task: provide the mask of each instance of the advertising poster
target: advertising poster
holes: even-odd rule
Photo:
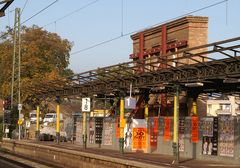
[[[150,143],[151,151],[153,151],[157,149],[157,145],[158,129],[158,117],[149,117],[150,131]]]
[[[167,118],[164,118],[164,140],[166,141],[170,141],[170,135],[171,121],[169,117],[165,117]]]
[[[105,122],[104,125],[104,145],[112,145],[113,141],[112,143],[113,129],[113,123],[109,122]]]
[[[224,156],[233,157],[234,155],[234,118],[229,116],[220,116],[219,119],[219,154],[220,156]]]
[[[203,136],[212,137],[213,135],[213,118],[203,118],[202,127],[202,132]]]
[[[94,120],[91,118],[89,121],[89,143],[92,144],[94,143],[95,132],[94,125]]]
[[[124,129],[124,148],[127,149],[131,149],[132,147],[132,124],[128,123],[127,123]]]
[[[76,125],[76,142],[82,142],[82,123],[81,122],[77,122]]]
[[[202,154],[207,155],[217,155],[218,149],[218,120],[215,116],[215,118],[203,118],[202,121],[202,132],[203,136],[202,149]]]
[[[101,144],[102,142],[102,137],[103,123],[103,118],[95,118],[95,143],[97,144]]]
[[[120,118],[118,116],[116,119],[116,138],[120,138]]]
[[[158,133],[158,121],[159,123],[158,117],[154,117],[154,132],[157,133]]]
[[[139,150],[143,149],[146,149],[147,147],[147,128],[133,128],[133,149],[138,149],[136,150],[141,149]]]
[[[147,123],[145,119],[133,119],[132,137],[132,150],[135,151],[140,151],[147,152],[148,144],[148,139],[147,135],[148,137],[147,127]]]
[[[192,126],[191,124],[192,128],[192,131],[191,134],[192,132],[191,136],[192,135],[191,138],[192,142],[194,143],[198,143],[198,117],[193,116],[192,119]]]
[[[184,145],[185,131],[185,122],[184,118],[179,118],[179,150],[180,152],[184,152]]]

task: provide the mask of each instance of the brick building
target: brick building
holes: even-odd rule
[[[139,59],[142,60],[149,57],[156,57],[168,54],[182,49],[189,48],[201,45],[207,44],[208,40],[208,17],[194,16],[187,16],[182,18],[181,18],[156,27],[151,28],[135,34],[131,36],[133,43],[133,53],[130,55],[130,59],[137,60]],[[190,63],[191,65],[192,61],[186,58],[185,63]],[[196,50],[195,52],[200,52],[204,49],[200,50]],[[164,68],[164,66],[156,65],[156,66]],[[179,57],[174,55],[170,57]],[[172,66],[180,66],[176,64]]]
[[[150,28],[132,35],[131,37],[133,41],[133,53],[129,55],[131,60],[139,60],[142,64],[136,63],[137,66],[136,73],[140,73],[155,70],[180,66],[184,64],[192,64],[197,62],[189,58],[168,62],[164,62],[165,59],[172,59],[180,57],[183,57],[183,55],[177,54],[170,54],[177,51],[198,46],[208,44],[208,17],[194,16],[188,16],[151,28]],[[159,96],[159,101],[161,105],[161,115],[172,115],[173,109],[173,101],[171,101],[170,105],[167,103],[170,99],[167,94],[162,94]],[[190,114],[191,108],[189,105],[189,109],[186,108],[187,102],[190,104],[188,98],[186,100],[186,92],[180,99],[180,114],[185,116]],[[143,118],[144,108],[141,113],[137,113],[136,117]],[[207,50],[207,48],[202,49],[194,50],[194,52],[202,52]],[[192,58],[198,61],[203,61],[201,57]],[[146,65],[152,62],[151,66]],[[153,58],[147,60],[145,58]]]

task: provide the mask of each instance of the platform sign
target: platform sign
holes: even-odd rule
[[[128,109],[135,109],[136,107],[136,99],[131,97],[127,97],[126,99],[125,97],[124,105],[125,107],[123,108]]]
[[[5,130],[5,133],[9,133],[9,129],[7,127]]]
[[[23,118],[22,118],[18,120],[18,125],[22,125],[24,120]]]
[[[82,98],[82,111],[85,112],[90,112],[90,108],[91,106],[90,102],[90,98],[86,97],[87,98]]]
[[[29,120],[26,120],[25,125],[26,123],[26,128],[30,128],[31,123],[30,122]]]
[[[21,111],[22,109],[22,104],[18,104],[18,110]]]

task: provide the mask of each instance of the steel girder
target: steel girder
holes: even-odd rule
[[[89,95],[97,93],[111,93],[117,90],[128,90],[131,82],[134,88],[148,88],[157,87],[161,85],[168,87],[178,84],[184,86],[185,83],[196,82],[202,82],[208,86],[206,89],[219,87],[227,91],[231,91],[231,89],[221,86],[223,85],[228,86],[228,84],[223,84],[223,79],[230,78],[240,79],[240,54],[239,47],[240,37],[236,38],[230,39],[214,43],[187,49],[163,56],[146,59],[145,62],[135,61],[119,64],[77,74],[61,81],[61,83],[52,82],[48,82],[45,89],[41,87],[37,93],[36,91],[38,87],[35,86],[34,94],[38,94],[40,96],[49,97],[56,96],[85,95]],[[160,63],[166,65],[166,69],[158,69]],[[144,67],[145,71],[144,73],[138,71],[140,67]],[[172,58],[172,55],[177,55],[177,58]],[[238,88],[235,87],[230,87],[233,90]],[[178,63],[178,66],[174,66],[173,64]],[[220,59],[216,57],[222,57]],[[190,59],[191,63],[188,63]]]

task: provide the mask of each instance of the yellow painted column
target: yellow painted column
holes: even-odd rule
[[[149,105],[147,104],[146,103],[144,112],[146,121],[148,122],[149,112]]]
[[[39,118],[40,112],[39,106],[37,106],[36,115],[36,131],[39,131],[39,120],[40,116]]]
[[[178,119],[177,114],[177,98],[175,94],[174,97],[174,127],[173,142],[176,143],[177,141],[177,127],[178,129],[177,121],[177,117]]]
[[[39,118],[40,114],[40,110],[38,105],[37,107],[36,112],[36,131],[35,136],[37,141],[41,140],[40,139],[40,131],[39,120],[40,116]]]
[[[83,124],[82,122],[83,126],[82,130],[83,132],[83,136],[82,134],[83,138],[83,145],[86,150],[87,144],[87,113],[86,112],[82,112],[83,114]]]
[[[174,157],[173,164],[177,166],[179,165],[179,150],[178,135],[178,131],[179,127],[178,129],[179,121],[179,87],[177,84],[175,87],[174,104],[174,117],[173,121],[174,125],[173,130],[173,153]]]
[[[57,104],[56,115],[56,142],[59,143],[60,141],[60,106],[61,105]]]
[[[124,118],[124,98],[121,98],[120,101],[120,137],[119,141],[120,147],[120,153],[123,154],[124,152],[124,129],[126,122]]]
[[[149,144],[148,139],[149,131],[148,133],[149,129],[148,125],[149,127],[148,121],[149,117],[148,119],[149,115],[149,106],[150,105],[146,104],[144,110],[145,117],[147,124],[147,129],[146,136],[146,140],[147,144],[146,145],[146,149],[143,150],[146,150],[147,153],[148,148],[148,144]]]
[[[196,100],[194,100],[192,105],[193,109],[193,115],[196,116],[197,114],[197,107]]]

